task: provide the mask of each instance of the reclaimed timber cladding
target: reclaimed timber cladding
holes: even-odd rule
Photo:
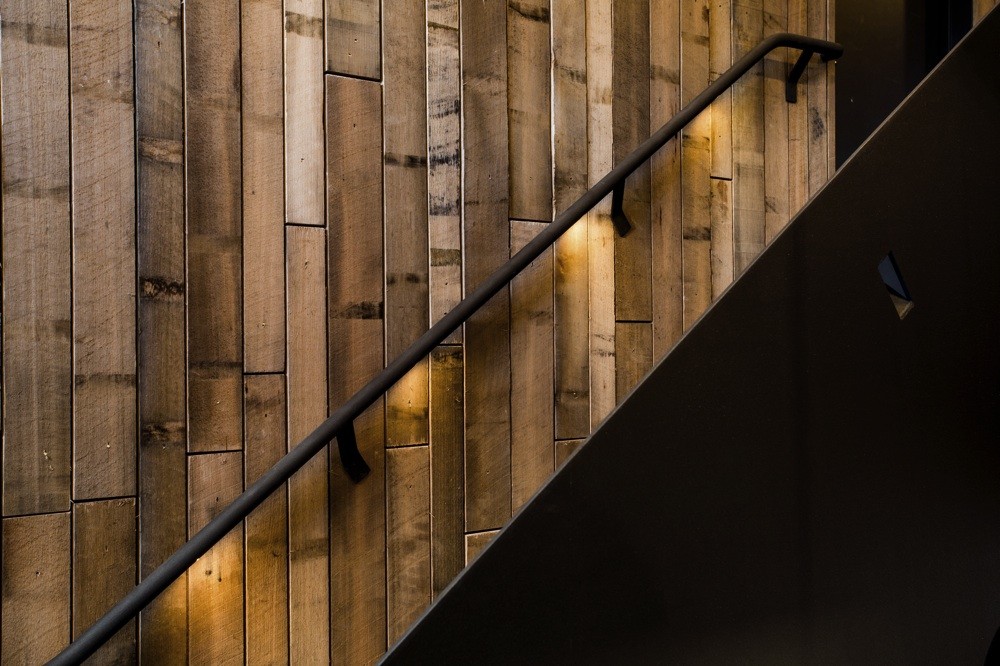
[[[0,0],[3,283],[2,658],[14,662],[51,656],[180,545],[632,150],[764,36],[785,30],[833,39],[833,0],[399,0],[72,0]],[[359,445],[373,472],[359,485],[346,478],[335,449],[322,452],[103,648],[98,661],[368,664],[378,659],[695,321],[832,173],[834,65],[811,61],[794,104],[784,102],[784,76],[798,54],[778,50],[627,180],[624,208],[635,228],[623,239],[612,228],[608,197],[354,423]]]

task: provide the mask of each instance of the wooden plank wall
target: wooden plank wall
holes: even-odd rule
[[[3,286],[2,653],[4,662],[48,658],[165,558],[403,349],[762,37],[785,30],[833,38],[833,0],[393,0],[0,0]],[[624,203],[634,231],[617,238],[605,200],[357,421],[357,437],[373,474],[358,486],[346,479],[335,452],[320,454],[106,646],[100,661],[371,664],[473,558],[833,173],[833,65],[810,64],[796,106],[784,102],[783,77],[797,54],[778,52],[744,78],[629,180]]]

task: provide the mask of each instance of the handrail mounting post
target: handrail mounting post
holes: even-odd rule
[[[797,85],[808,64],[814,52],[808,49],[803,49],[798,59],[790,71],[786,80],[786,101],[793,104],[797,102]],[[824,55],[822,60],[827,61],[832,58]]]
[[[359,450],[353,420],[336,433],[336,436],[341,462],[346,473],[354,483],[358,483],[368,476],[371,470]]]
[[[619,236],[624,237],[628,234],[633,227],[626,214],[623,207],[624,192],[625,180],[622,180],[613,190],[612,196],[611,217],[616,230]]]

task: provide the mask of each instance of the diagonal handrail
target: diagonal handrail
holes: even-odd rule
[[[728,88],[773,50],[783,47],[799,49],[802,53],[789,73],[786,85],[786,101],[796,103],[796,85],[813,54],[820,54],[824,61],[840,58],[844,48],[836,43],[790,33],[779,33],[764,39],[616,166],[518,252],[362,388],[134,588],[121,600],[51,661],[49,665],[78,664],[92,654],[276,490],[325,446],[336,437],[342,463],[351,479],[359,483],[370,471],[357,448],[352,422],[445,339],[607,195],[612,194],[612,218],[619,234],[624,235],[631,228],[620,205],[626,179]]]

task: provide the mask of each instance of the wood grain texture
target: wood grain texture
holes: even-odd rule
[[[386,456],[387,572],[387,615],[389,644],[394,643],[422,613],[431,601],[430,459],[428,446],[413,446],[387,450]]]
[[[485,548],[489,543],[499,532],[499,530],[490,530],[492,531],[480,532],[466,535],[466,565],[470,564]]]
[[[789,147],[788,151],[789,185],[789,213],[792,217],[804,206],[809,197],[809,168],[808,157],[809,145],[808,130],[809,118],[807,81],[811,74],[810,67],[803,74],[798,87],[798,102],[788,106],[789,124]],[[807,29],[807,0],[788,0],[788,28],[790,32],[804,34]],[[790,50],[787,55],[786,67],[791,67],[799,56],[798,52]]]
[[[326,302],[324,291],[327,278],[326,265],[326,232],[322,228],[287,226],[286,233],[288,294],[287,299],[288,343],[287,361],[288,411],[288,448],[293,448],[326,418],[328,405],[327,376]],[[330,562],[329,549],[330,529],[329,525],[328,450],[323,450],[313,457],[289,482],[289,637],[292,661],[324,658],[329,650],[329,627],[316,619],[330,616],[328,582]]]
[[[587,223],[582,219],[556,242],[554,253],[555,269],[555,301],[554,305],[555,347],[555,432],[557,437],[582,437],[590,431],[589,414],[589,285]],[[584,194],[588,187],[587,173],[587,69],[586,14],[584,4],[572,0],[552,0],[553,120],[554,209],[558,214]]]
[[[323,0],[285,0],[285,214],[286,223],[324,226],[325,168],[323,152],[324,122],[323,39]]]
[[[829,177],[829,134],[827,129],[829,105],[827,83],[827,72],[828,64],[817,58],[812,58],[809,67],[809,75],[806,81],[808,112],[808,170],[809,196],[813,195],[825,184]],[[827,0],[808,0],[806,23],[808,34],[824,39],[827,35]]]
[[[618,360],[618,368],[616,389],[618,402],[622,401],[648,372],[652,367],[653,360],[651,352],[652,346],[652,329],[651,324],[642,322],[617,322],[616,327],[616,356]]]
[[[109,608],[131,590],[136,583],[137,541],[137,504],[135,498],[127,498],[73,504],[72,600],[73,628],[74,639],[101,617]],[[136,662],[136,621],[131,621],[121,629],[91,657],[94,663],[122,664]]]
[[[240,93],[239,0],[189,0],[185,5],[185,63],[187,227],[188,387],[189,451],[235,450],[242,444],[242,267]]]
[[[507,88],[506,3],[461,3],[463,100],[465,291],[473,290],[509,257]],[[510,454],[510,360],[509,291],[503,290],[469,320],[465,327],[466,419],[466,530],[498,529],[511,514]]]
[[[572,439],[568,440],[560,440],[555,443],[555,465],[557,470],[563,466],[572,454],[576,452],[584,443],[585,439]]]
[[[424,0],[399,0],[385,6],[383,25],[386,42],[392,45],[385,53],[383,69],[384,82],[383,121],[385,204],[385,297],[386,357],[393,360],[429,327],[428,295],[429,270],[428,251],[428,161],[426,91],[426,21]],[[388,445],[426,444],[428,440],[428,365],[423,361],[386,394],[386,436]]]
[[[3,212],[3,379],[4,383],[3,516],[68,510],[70,501],[72,356],[71,345],[71,260],[68,47],[66,3],[58,0],[3,0],[2,10],[3,111],[2,152]]]
[[[383,275],[381,111],[381,86],[376,82],[327,75],[327,145],[329,245],[328,274],[328,311],[330,411],[336,409],[383,367],[383,282],[372,277]],[[330,560],[331,595],[330,599],[332,663],[367,663],[378,657],[386,648],[384,404],[381,400],[354,422],[359,448],[372,470],[365,482],[356,485],[347,478],[338,462],[331,466]]]
[[[240,524],[193,564],[188,573],[188,624],[189,630],[188,663],[237,664],[244,661],[244,526]],[[189,495],[188,500],[189,521],[188,525],[189,539],[237,497],[243,489],[242,452],[222,452],[188,456]]]
[[[551,221],[553,213],[552,191],[551,75],[550,0],[507,0],[507,94],[508,112],[510,193],[509,212],[510,217],[524,220]]]
[[[285,322],[284,221],[285,201],[284,168],[284,110],[283,13],[281,0],[258,0],[241,4],[242,158],[243,202],[243,302],[244,366],[246,372],[282,372],[285,368]],[[318,219],[322,222],[322,188]],[[320,170],[322,175],[322,153],[320,148]],[[322,106],[322,88],[319,93]]]
[[[712,179],[710,183],[711,187],[711,218],[712,246],[711,261],[712,283],[712,299],[718,298],[734,279],[733,234],[733,218],[732,197],[733,181],[722,179]]]
[[[552,474],[554,430],[553,418],[554,372],[553,329],[553,255],[550,247],[511,282],[511,444],[512,511],[516,512]],[[511,220],[511,252],[512,256],[545,228],[545,223]]]
[[[71,595],[70,512],[63,512],[2,519],[2,604],[0,610],[3,620],[0,647],[4,663],[17,664],[41,663],[55,656],[70,640]]]
[[[432,482],[431,520],[432,592],[436,598],[465,565],[464,522],[464,388],[463,355],[461,346],[440,346],[431,353],[430,375],[431,399],[430,446]]]
[[[326,0],[326,69],[328,73],[342,74],[372,79],[379,79],[381,75],[380,12],[380,0]]]
[[[246,585],[245,600],[246,657],[248,664],[270,664],[287,663],[289,655],[288,620],[288,504],[287,486],[278,490],[245,520],[245,566]],[[251,485],[285,453],[287,428],[285,376],[279,374],[245,376],[244,388],[245,440],[244,487]]]
[[[139,303],[138,374],[140,439],[138,459],[140,521],[139,572],[142,579],[186,540],[186,376],[184,151],[182,26],[180,6],[172,0],[141,0],[136,3],[135,38]],[[187,573],[183,575],[143,611],[140,617],[139,650],[141,660],[161,659],[169,664],[183,662],[187,656]]]
[[[789,220],[789,106],[785,99],[785,82],[787,74],[786,56],[779,53],[773,53],[764,60],[764,114],[765,234],[765,242],[769,243]],[[788,0],[764,0],[763,28],[765,36],[788,31]]]
[[[733,0],[709,0],[709,80],[713,82],[732,65],[733,23]],[[711,140],[712,162],[711,177],[731,180],[733,175],[732,110],[732,87],[723,93],[711,106],[712,130]]]
[[[996,3],[996,0],[972,0],[973,12],[973,26],[979,22],[992,10]]]
[[[763,64],[759,63],[734,85],[733,124],[734,163],[733,206],[734,271],[737,276],[763,251],[765,244],[764,124],[764,91]],[[759,43],[763,35],[763,11],[760,2],[748,1],[734,4],[734,58],[739,58]]]

